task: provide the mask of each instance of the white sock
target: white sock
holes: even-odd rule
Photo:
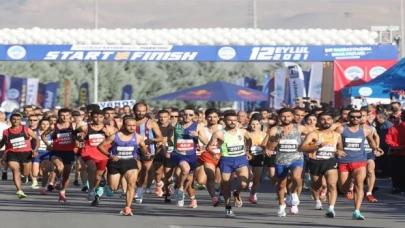
[[[279,209],[280,209],[284,210],[286,207],[286,205],[284,203],[283,205],[279,205]]]
[[[319,204],[322,202],[320,200],[316,200],[316,203]]]
[[[329,205],[329,210],[334,210],[334,205]]]
[[[369,196],[367,195],[372,195],[372,192],[367,192],[366,195]]]

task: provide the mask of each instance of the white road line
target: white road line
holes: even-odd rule
[[[168,225],[168,228],[183,228],[181,226],[173,225]]]

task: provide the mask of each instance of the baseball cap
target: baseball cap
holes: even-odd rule
[[[0,107],[0,112],[6,113],[4,112],[6,112],[4,108]]]
[[[56,106],[55,109],[59,109],[57,110],[61,109],[61,106]]]

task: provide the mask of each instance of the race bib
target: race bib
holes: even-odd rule
[[[281,139],[279,142],[279,151],[284,152],[297,152],[298,146],[298,141],[295,139]]]
[[[41,140],[40,141],[40,145],[38,149],[40,151],[45,151],[47,148],[46,144]]]
[[[26,143],[25,138],[23,137],[20,137],[12,139],[11,138],[10,142],[12,146],[13,149],[25,148],[27,146]]]
[[[220,154],[221,152],[219,148],[218,149],[218,144],[217,143],[214,145],[210,146],[210,149],[215,153]]]
[[[129,146],[127,147],[117,147],[117,157],[119,157],[121,159],[131,159],[135,157],[133,157],[134,149],[135,149],[134,146]]]
[[[186,152],[193,151],[194,149],[194,141],[191,139],[181,139],[177,140],[176,146],[179,153],[180,152]]]
[[[90,134],[89,137],[89,142],[90,146],[94,146],[95,147],[99,145],[99,144],[105,140],[105,135],[103,134]]]
[[[263,154],[263,150],[262,147],[258,146],[257,144],[253,144],[253,146],[251,148],[251,155],[259,155]]]
[[[57,135],[57,139],[59,139],[59,144],[63,145],[64,144],[71,144],[72,142],[72,140],[71,133],[60,133],[58,134]]]
[[[315,159],[321,160],[325,159],[329,159],[333,157],[334,157],[334,152],[335,154],[336,150],[333,146],[329,144],[319,149],[318,150],[315,154]]]
[[[363,140],[362,138],[346,138],[344,144],[344,150],[355,151],[361,151],[361,144]]]
[[[245,150],[244,149],[245,145],[240,143],[227,143],[228,154],[231,155],[243,155],[245,154]]]

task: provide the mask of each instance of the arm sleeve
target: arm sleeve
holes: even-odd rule
[[[395,127],[391,127],[388,131],[388,132],[385,138],[385,141],[389,146],[394,147],[398,147],[399,145],[397,141],[397,135],[398,133]]]

